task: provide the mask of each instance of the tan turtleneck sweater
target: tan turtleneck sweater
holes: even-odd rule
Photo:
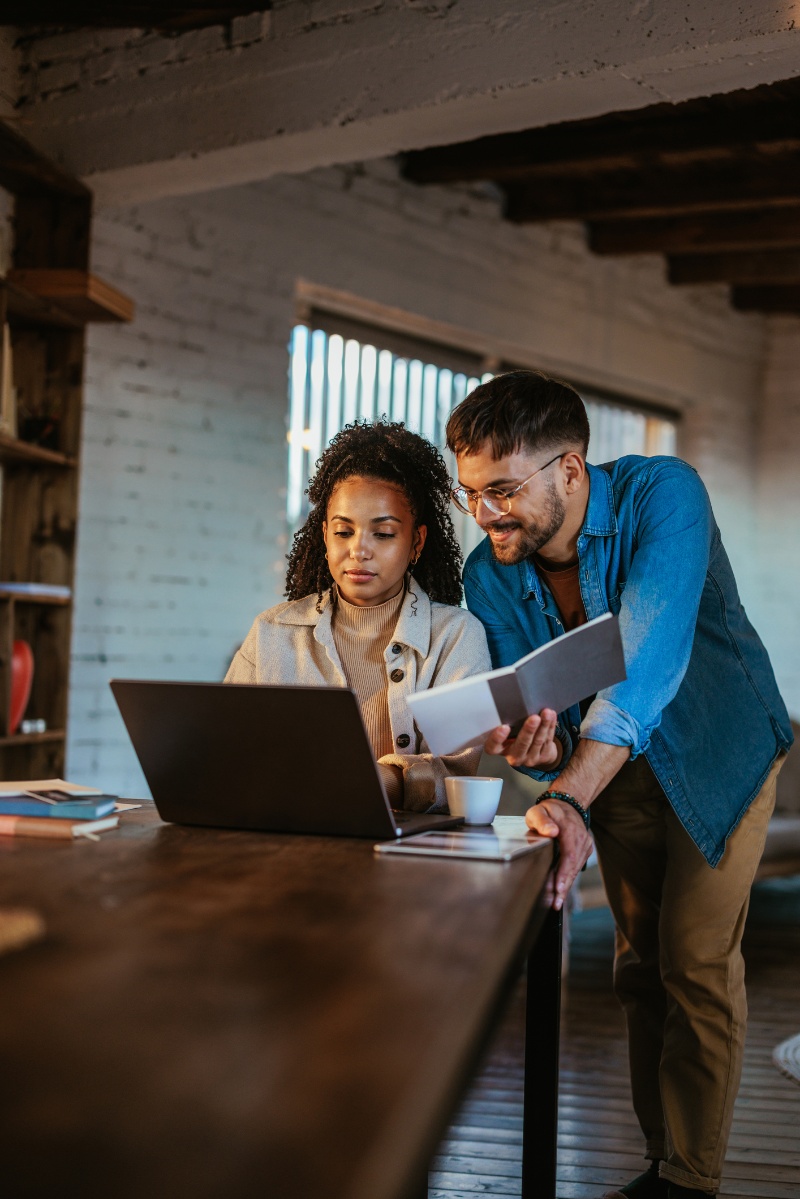
[[[338,594],[332,621],[332,633],[347,681],[356,694],[361,712],[376,759],[392,754],[394,750],[387,695],[388,685],[384,653],[392,638],[399,616],[405,593],[402,588],[398,595],[376,606],[360,606],[351,604]],[[402,804],[402,775],[399,769],[382,765],[381,772],[390,802],[396,808]]]

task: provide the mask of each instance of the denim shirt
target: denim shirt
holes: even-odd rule
[[[587,466],[591,495],[577,544],[581,593],[588,620],[610,611],[619,616],[628,679],[598,693],[582,722],[578,705],[559,715],[557,733],[565,748],[559,771],[566,765],[579,736],[631,748],[632,759],[643,753],[679,819],[712,867],[721,859],[727,839],[757,794],[779,752],[792,744],[791,724],[764,647],[745,614],[705,487],[694,469],[677,458],[628,456],[601,467]],[[507,665],[564,632],[558,607],[529,559],[509,567],[495,561],[488,537],[470,554],[463,573],[467,605],[484,623],[494,666]],[[551,781],[559,773],[520,768],[534,778]]]

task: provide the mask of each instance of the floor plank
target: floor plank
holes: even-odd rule
[[[743,1076],[726,1163],[721,1199],[800,1199],[800,1089],[772,1066],[771,1056],[774,1046],[800,1029],[800,876],[766,881],[755,888],[745,937],[750,1021]],[[569,978],[564,1003],[560,1081],[558,1199],[596,1199],[604,1190],[628,1180],[643,1168],[641,1136],[631,1107],[623,1020],[611,993],[612,922],[605,908],[572,916]],[[522,1118],[524,995],[520,988],[491,1047],[484,1066],[438,1150],[429,1177],[429,1199],[474,1199],[478,1196],[518,1196],[520,1192]]]

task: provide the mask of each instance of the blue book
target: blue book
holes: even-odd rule
[[[96,820],[113,812],[116,804],[116,796],[96,794],[81,799],[73,792],[61,791],[57,789],[31,789],[15,794],[0,794],[0,815],[9,815],[76,820]]]

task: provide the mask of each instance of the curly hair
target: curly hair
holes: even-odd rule
[[[416,526],[427,525],[427,535],[424,547],[414,568],[414,577],[434,601],[455,605],[460,604],[462,595],[461,578],[462,554],[456,538],[449,510],[451,482],[442,455],[432,444],[400,423],[380,419],[374,423],[355,421],[336,434],[316,464],[316,470],[306,491],[313,506],[303,527],[295,534],[288,559],[285,594],[291,601],[316,593],[320,609],[324,594],[333,584],[326,557],[322,526],[331,496],[337,485],[354,475],[388,482],[402,489],[408,500]]]

